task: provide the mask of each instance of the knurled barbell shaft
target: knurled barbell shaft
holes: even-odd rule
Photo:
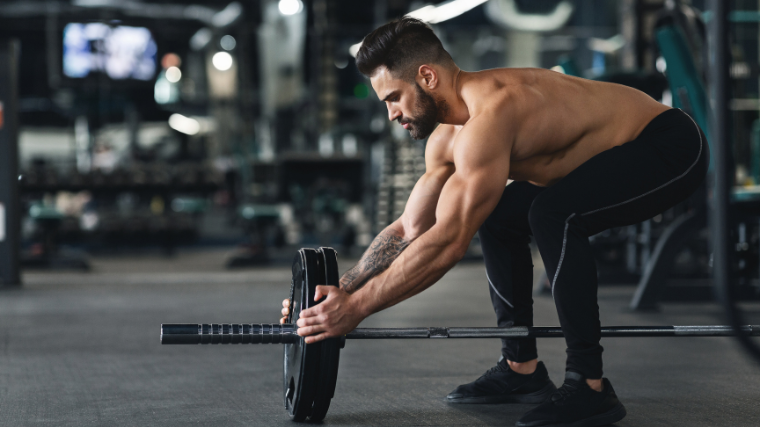
[[[163,324],[161,328],[161,344],[279,344],[292,343],[300,338],[296,333],[297,326],[293,324]],[[418,328],[358,328],[346,335],[346,339],[413,339],[436,338],[548,338],[564,336],[560,327],[520,327],[456,327],[444,328],[440,327]],[[696,326],[610,326],[601,328],[601,336],[606,337],[689,337],[732,336],[737,334],[730,326],[716,325],[700,325]],[[760,325],[746,325],[741,328],[737,333],[755,336],[760,336]]]

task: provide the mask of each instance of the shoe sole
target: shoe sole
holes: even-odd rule
[[[618,403],[615,407],[604,413],[596,415],[592,417],[577,421],[573,423],[557,424],[524,423],[516,423],[516,427],[594,427],[605,426],[622,420],[627,414],[627,413],[622,403]]]
[[[556,390],[556,387],[553,382],[549,381],[549,383],[539,390],[535,392],[527,394],[517,394],[495,395],[475,397],[449,398],[448,396],[446,399],[448,403],[459,404],[483,404],[506,403],[514,403],[535,404],[542,403],[550,394]]]

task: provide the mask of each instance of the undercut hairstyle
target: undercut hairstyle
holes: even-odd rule
[[[424,64],[436,64],[452,68],[455,64],[449,53],[444,49],[440,40],[429,26],[420,20],[408,17],[404,17],[390,22],[376,29],[365,37],[356,57],[356,63],[360,72],[368,77],[372,77],[380,66],[385,66],[394,78],[398,78],[408,81],[413,81],[420,66]]]

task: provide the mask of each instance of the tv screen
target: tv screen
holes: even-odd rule
[[[65,75],[72,78],[83,78],[93,73],[104,73],[112,79],[119,80],[129,79],[144,80],[152,79],[156,71],[156,45],[150,32],[147,28],[124,26],[113,26],[101,23],[69,23],[64,27],[63,44],[63,70]]]

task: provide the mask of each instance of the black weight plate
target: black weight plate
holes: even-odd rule
[[[311,414],[313,402],[319,375],[319,362],[321,343],[307,345],[302,338],[293,343],[284,345],[284,399],[286,408],[292,420],[302,422]],[[320,278],[320,256],[314,249],[300,249],[295,258],[292,267],[291,311],[287,323],[295,323],[299,317],[301,311],[314,305],[314,292]]]
[[[316,422],[323,420],[327,412],[335,390],[337,378],[341,343],[339,338],[330,338],[322,342],[319,369],[319,378],[314,398],[313,408],[309,419]],[[339,286],[339,273],[337,261],[337,253],[331,248],[322,247],[318,251],[320,256],[322,277],[319,283],[334,286]]]

